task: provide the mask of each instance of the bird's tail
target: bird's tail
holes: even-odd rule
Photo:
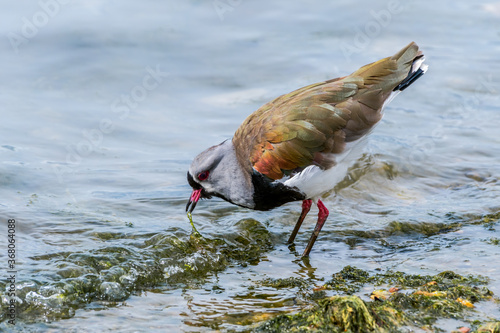
[[[389,93],[393,91],[402,91],[405,89],[427,71],[427,65],[423,64],[425,57],[419,49],[417,44],[412,42],[397,53],[391,57],[388,57],[362,67],[351,75],[354,77],[358,76],[363,78],[365,86],[369,86],[372,91],[378,88],[384,93]]]
[[[408,87],[427,71],[428,65],[423,63],[425,60],[425,56],[419,51],[412,61],[412,65],[409,72],[405,79],[394,88],[393,91],[403,91]]]

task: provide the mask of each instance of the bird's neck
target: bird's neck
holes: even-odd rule
[[[251,177],[251,170],[241,165],[236,155],[235,148],[231,140],[227,140],[220,145],[219,149],[223,150],[222,156],[224,156],[219,163],[218,168],[225,171],[221,174],[222,179],[221,180],[224,184],[223,188],[216,195],[224,199],[237,205],[249,208],[254,208],[253,196],[254,190]]]

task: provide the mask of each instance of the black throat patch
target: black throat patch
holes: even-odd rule
[[[302,200],[306,199],[305,195],[296,187],[290,187],[276,181],[271,180],[258,172],[254,171],[252,174],[252,181],[254,188],[254,192],[253,197],[255,205],[254,210],[269,210],[282,205],[288,202]]]

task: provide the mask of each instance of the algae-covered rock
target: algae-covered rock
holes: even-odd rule
[[[498,322],[493,322],[487,323],[483,325],[479,328],[477,332],[480,333],[500,333],[500,321],[496,321]]]
[[[290,278],[270,279],[266,279],[258,282],[262,285],[276,288],[285,288],[304,287],[308,285],[308,282],[304,279],[303,279],[296,277],[288,277]]]
[[[293,315],[288,314],[278,316],[256,328],[257,332],[377,332],[398,331],[402,326],[428,330],[438,330],[434,325],[439,319],[450,318],[468,321],[477,327],[478,322],[467,319],[477,302],[492,299],[493,293],[484,286],[489,280],[480,276],[463,276],[451,271],[447,271],[434,275],[415,275],[392,271],[371,275],[367,272],[347,265],[339,272],[332,275],[332,279],[326,282],[322,289],[350,294],[373,285],[372,301],[364,301],[357,296],[349,296],[341,295],[319,299],[308,298],[313,305]],[[480,328],[487,332],[497,332],[500,323],[490,323]],[[294,281],[302,290],[307,289],[305,280]],[[375,288],[380,285],[393,286],[386,289]],[[282,287],[284,284],[276,283],[269,286]],[[308,288],[314,290],[319,288],[310,284]],[[288,280],[281,278],[280,283]]]
[[[266,228],[256,220],[244,219],[235,224],[233,233],[229,232],[222,237],[204,237],[196,233],[189,234],[179,228],[153,235],[134,246],[126,247],[109,246],[84,252],[63,252],[36,257],[32,259],[53,263],[56,268],[57,280],[53,282],[37,283],[30,281],[20,281],[16,302],[17,318],[24,322],[56,320],[73,316],[75,309],[83,308],[92,302],[107,302],[112,305],[128,298],[131,293],[153,287],[162,284],[188,286],[203,283],[207,276],[226,269],[230,265],[238,265],[244,266],[258,263],[263,253],[269,251],[273,245],[270,234]],[[6,319],[1,313],[5,313],[10,301],[5,284],[0,280],[0,323]]]
[[[319,302],[319,306],[323,308],[323,313],[318,313],[330,324],[340,328],[343,332],[358,332],[364,330],[370,331],[376,328],[375,320],[363,301],[359,297],[353,296],[335,296],[331,298]]]
[[[366,283],[369,276],[367,272],[357,268],[350,266],[345,266],[340,272],[333,274],[332,279],[326,283],[325,282],[325,286],[337,291],[345,293],[350,295],[358,291],[364,283]]]
[[[384,332],[395,327],[395,325],[404,321],[403,316],[400,312],[382,307],[378,308],[376,312],[366,303],[357,296],[333,296],[319,301],[316,306],[293,315],[281,315],[274,318],[260,326],[254,331],[259,332],[356,332]]]

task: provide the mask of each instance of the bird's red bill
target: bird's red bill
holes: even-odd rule
[[[195,191],[194,189],[189,200],[186,206],[186,212],[187,210],[190,214],[195,208],[195,207],[201,196],[202,189],[196,189]]]

